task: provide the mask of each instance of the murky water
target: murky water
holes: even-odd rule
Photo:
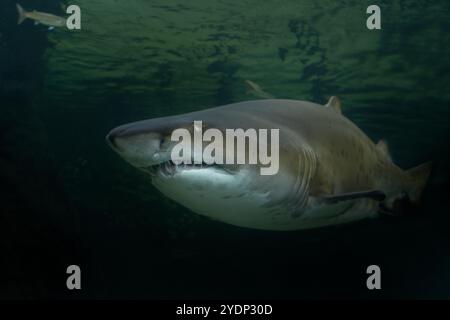
[[[1,4],[0,54],[2,102],[0,167],[4,212],[1,224],[1,241],[5,249],[5,284],[0,292],[2,297],[65,297],[65,265],[76,263],[82,267],[84,287],[79,297],[112,298],[209,298],[213,297],[358,298],[450,298],[450,219],[448,213],[450,106],[450,3],[446,1],[377,1],[382,11],[382,30],[370,31],[365,26],[369,1],[280,1],[72,0],[82,9],[82,29],[78,31],[58,29],[50,31],[29,21],[17,27],[14,1]],[[431,159],[436,166],[419,213],[410,217],[383,219],[327,229],[284,233],[255,231],[221,224],[196,215],[161,195],[142,174],[115,155],[105,143],[104,137],[111,128],[132,121],[187,112],[254,98],[246,92],[245,79],[252,80],[276,97],[325,103],[330,95],[339,95],[343,104],[343,112],[374,140],[387,139],[395,162],[405,169]],[[365,268],[371,264],[379,264],[383,271],[383,290],[370,293],[365,286]],[[57,1],[24,1],[23,8],[63,14]]]

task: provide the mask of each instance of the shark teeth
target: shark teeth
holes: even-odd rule
[[[177,167],[172,161],[168,161],[161,164],[160,165],[160,172],[165,176],[171,177],[175,174]]]
[[[176,165],[173,161],[169,160],[169,161],[156,165],[140,168],[154,178],[160,172],[164,177],[173,177],[176,172],[181,170],[198,169],[211,167],[215,166],[204,163],[200,164],[182,164]]]

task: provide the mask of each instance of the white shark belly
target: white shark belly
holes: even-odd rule
[[[281,203],[273,205],[270,200],[269,193],[258,192],[248,187],[245,175],[232,176],[214,169],[206,170],[185,170],[176,174],[169,179],[157,178],[153,180],[153,185],[166,196],[174,200],[197,214],[222,222],[241,227],[268,230],[284,231],[306,229],[346,223],[370,217],[376,216],[375,203],[368,199],[345,201],[336,204],[318,205],[312,203],[301,210],[300,214],[295,214]],[[204,180],[208,179],[207,185]]]
[[[238,226],[261,229],[271,229],[271,221],[272,212],[271,208],[266,207],[270,200],[267,193],[249,190],[245,176],[232,176],[214,169],[201,170],[185,170],[176,174],[169,179],[165,179],[157,178],[153,180],[154,186],[165,195],[196,213],[210,218],[219,221]],[[206,178],[208,182],[205,183]]]

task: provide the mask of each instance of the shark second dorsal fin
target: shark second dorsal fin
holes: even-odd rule
[[[340,99],[336,96],[331,96],[326,105],[326,107],[331,108],[331,110],[332,110],[337,113],[342,114],[341,104]]]
[[[381,153],[385,155],[387,159],[392,162],[392,158],[391,158],[388,146],[385,140],[380,140],[376,145],[376,147]]]

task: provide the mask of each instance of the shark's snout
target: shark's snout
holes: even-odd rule
[[[115,138],[116,136],[112,131],[106,135],[106,141],[109,146],[114,149],[118,147],[116,146],[115,142]]]
[[[122,125],[124,126],[120,126],[113,129],[108,133],[106,137],[106,141],[110,147],[114,149],[115,151],[119,151],[119,141],[123,141],[127,135],[131,137],[131,134],[126,134],[127,130],[126,130],[128,126],[126,125]]]
[[[106,135],[106,140],[109,146],[128,162],[134,166],[140,168],[145,168],[151,166],[156,165],[168,160],[166,152],[163,151],[161,147],[163,140],[162,136],[159,132],[137,130],[137,128],[131,125],[123,125],[112,130]]]

